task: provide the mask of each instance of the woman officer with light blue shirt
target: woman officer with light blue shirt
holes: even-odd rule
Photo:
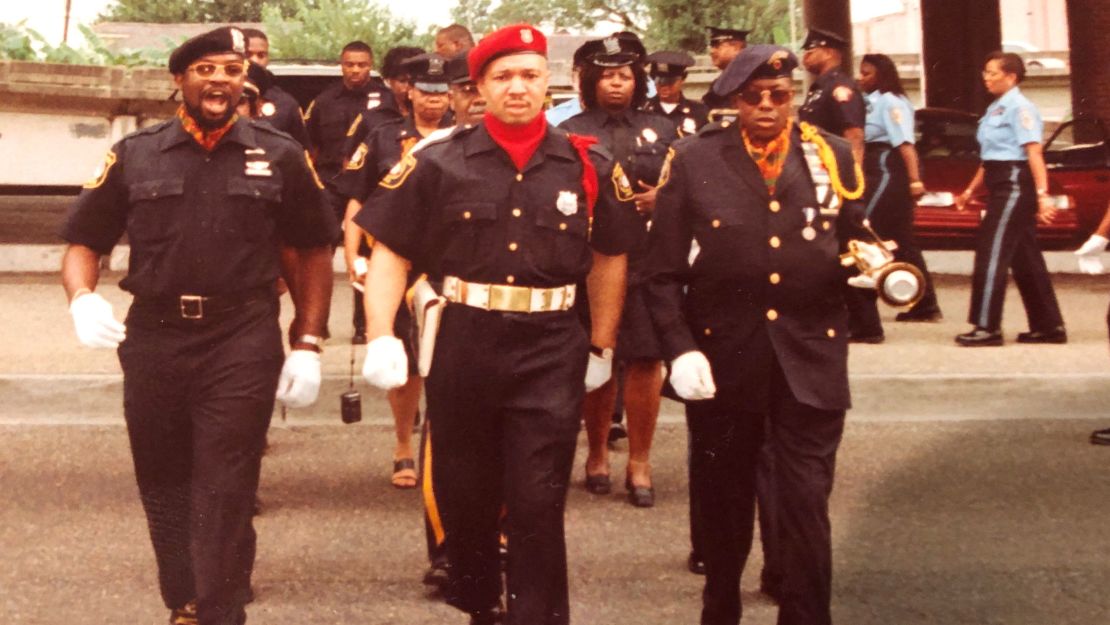
[[[869,54],[862,57],[858,85],[866,94],[867,105],[864,166],[867,194],[866,212],[871,224],[878,234],[897,243],[896,258],[914,265],[926,276],[926,292],[912,309],[897,314],[896,321],[939,321],[942,316],[924,258],[913,236],[913,219],[915,200],[926,191],[920,177],[917,152],[914,145],[914,110],[903,89],[897,69],[890,57],[882,54]],[[875,326],[880,328],[875,293],[853,288],[854,296],[869,296],[871,304],[866,310],[873,316]],[[852,312],[863,312],[854,307]]]
[[[1030,331],[1019,333],[1017,339],[1020,343],[1065,343],[1067,339],[1061,312],[1036,237],[1036,220],[1050,223],[1056,211],[1047,193],[1047,175],[1041,144],[1043,126],[1039,111],[1021,92],[1018,86],[1026,71],[1020,57],[1012,53],[995,52],[988,55],[982,75],[986,90],[998,98],[989,105],[980,121],[977,135],[982,163],[966,190],[955,201],[961,211],[981,184],[985,184],[988,193],[987,210],[978,233],[969,321],[975,328],[955,338],[961,346],[996,346],[1002,344],[1001,319],[1008,271],[1012,271],[1026,311]]]

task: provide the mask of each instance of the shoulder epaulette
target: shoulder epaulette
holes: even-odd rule
[[[130,134],[126,138],[144,135],[155,134],[164,130],[170,126],[171,124],[175,122],[176,118],[172,117],[171,118],[150,126],[138,129]]]

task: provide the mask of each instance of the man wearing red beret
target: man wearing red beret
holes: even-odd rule
[[[626,255],[637,218],[633,206],[619,200],[616,185],[629,185],[621,169],[589,141],[549,126],[542,111],[548,82],[545,35],[529,25],[513,25],[489,34],[468,55],[470,74],[488,105],[482,122],[465,125],[403,160],[384,177],[354,221],[376,239],[367,279],[368,347],[362,375],[373,385],[388,389],[403,385],[409,375],[404,347],[393,334],[393,319],[403,295],[407,270],[428,274],[447,300],[426,382],[435,489],[445,529],[450,563],[448,602],[471,615],[471,624],[566,625],[569,619],[564,510],[584,393],[608,380],[625,286]],[[507,613],[501,607],[498,518],[503,503],[507,513]],[[588,335],[574,307],[582,284],[588,285],[592,326]]]

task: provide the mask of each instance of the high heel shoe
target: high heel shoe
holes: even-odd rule
[[[643,508],[649,508],[654,506],[655,499],[654,488],[651,486],[645,487],[633,485],[630,473],[626,477],[625,487],[628,491],[628,500],[633,506]]]

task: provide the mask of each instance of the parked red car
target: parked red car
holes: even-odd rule
[[[923,181],[928,192],[917,202],[914,220],[916,238],[923,248],[973,249],[986,197],[983,193],[972,199],[966,211],[956,211],[954,200],[967,186],[979,165],[979,147],[976,137],[978,117],[964,111],[936,108],[923,108],[916,112],[916,146],[920,157]],[[1050,170],[1049,189],[1059,210],[1052,224],[1038,224],[1038,239],[1044,249],[1061,249],[1076,246],[1090,229],[1082,231],[1075,207],[1076,199],[1068,193],[1057,172]]]
[[[1054,132],[1045,145],[1045,158],[1050,180],[1059,185],[1061,192],[1073,198],[1080,231],[1084,237],[1094,231],[1106,210],[1110,195],[1110,134],[1101,119],[1081,117],[1064,123]]]

